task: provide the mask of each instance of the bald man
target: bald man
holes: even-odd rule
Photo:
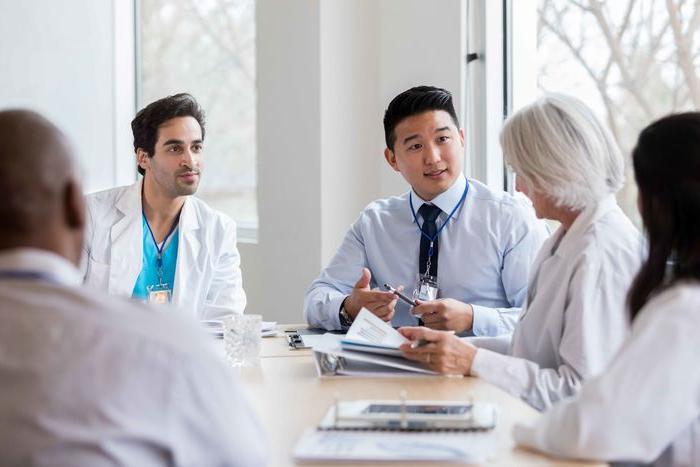
[[[4,189],[0,201],[0,376],[0,465],[69,466],[131,465],[136,466],[179,465],[254,466],[264,464],[263,445],[259,427],[228,367],[207,351],[205,337],[196,331],[197,327],[184,316],[166,316],[131,300],[105,296],[78,286],[82,279],[77,267],[82,252],[85,209],[71,151],[65,137],[50,122],[33,112],[17,110],[0,112],[0,175]]]

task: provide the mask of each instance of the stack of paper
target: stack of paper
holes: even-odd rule
[[[277,334],[276,325],[277,327],[277,322],[272,322],[262,321],[261,328],[261,333],[262,337],[269,337],[276,336]]]
[[[310,428],[303,433],[294,450],[294,460],[302,462],[335,461],[352,461],[356,462],[379,461],[421,461],[467,463],[482,463],[494,457],[495,451],[495,435],[491,432],[477,432],[469,433],[455,432],[417,433],[395,432],[364,432],[326,431]]]
[[[200,323],[204,326],[207,333],[214,337],[219,338],[223,338],[223,322],[220,320],[201,320]],[[261,333],[262,337],[267,337],[276,336],[277,332],[276,328],[277,322],[272,322],[262,321],[261,328]]]

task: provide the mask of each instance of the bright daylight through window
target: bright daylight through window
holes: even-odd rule
[[[231,216],[239,226],[239,238],[253,239],[257,229],[256,168],[255,0],[140,0],[137,4],[139,8],[139,108],[159,98],[180,92],[188,92],[195,96],[206,112],[207,130],[204,154],[205,169],[198,195],[212,206]]]
[[[700,108],[700,45],[700,7],[697,1],[671,0],[538,0],[537,55],[537,74],[538,86],[541,91],[555,91],[577,96],[587,102],[608,125],[627,159],[627,183],[618,196],[621,206],[629,216],[639,222],[636,211],[636,192],[629,157],[639,131],[653,120],[668,113]]]

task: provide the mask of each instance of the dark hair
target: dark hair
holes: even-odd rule
[[[203,140],[205,135],[205,120],[203,111],[193,96],[187,93],[181,93],[160,99],[151,103],[137,113],[131,124],[134,141],[134,150],[142,149],[152,158],[154,154],[158,135],[158,128],[168,120],[178,117],[190,116],[196,119],[200,126]],[[146,172],[138,165],[138,171],[142,176]]]
[[[700,112],[690,112],[667,116],[653,123],[642,131],[632,155],[636,181],[640,192],[640,211],[649,242],[649,255],[634,280],[628,295],[628,304],[632,320],[655,292],[674,284],[678,280],[691,279],[700,280]]]
[[[429,111],[437,111],[441,110],[447,112],[451,117],[455,125],[459,128],[459,122],[453,105],[452,96],[450,92],[444,89],[430,86],[418,86],[403,92],[395,97],[390,103],[385,112],[383,121],[387,148],[394,150],[394,145],[396,140],[395,129],[400,122],[409,117]]]

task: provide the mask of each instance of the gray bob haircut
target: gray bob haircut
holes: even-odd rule
[[[582,101],[569,96],[558,94],[548,94],[518,111],[507,120],[501,132],[500,140],[506,160],[531,192],[534,188],[549,197],[557,206],[580,210],[597,202],[609,194],[617,192],[624,184],[624,161],[619,149],[608,130]]]

